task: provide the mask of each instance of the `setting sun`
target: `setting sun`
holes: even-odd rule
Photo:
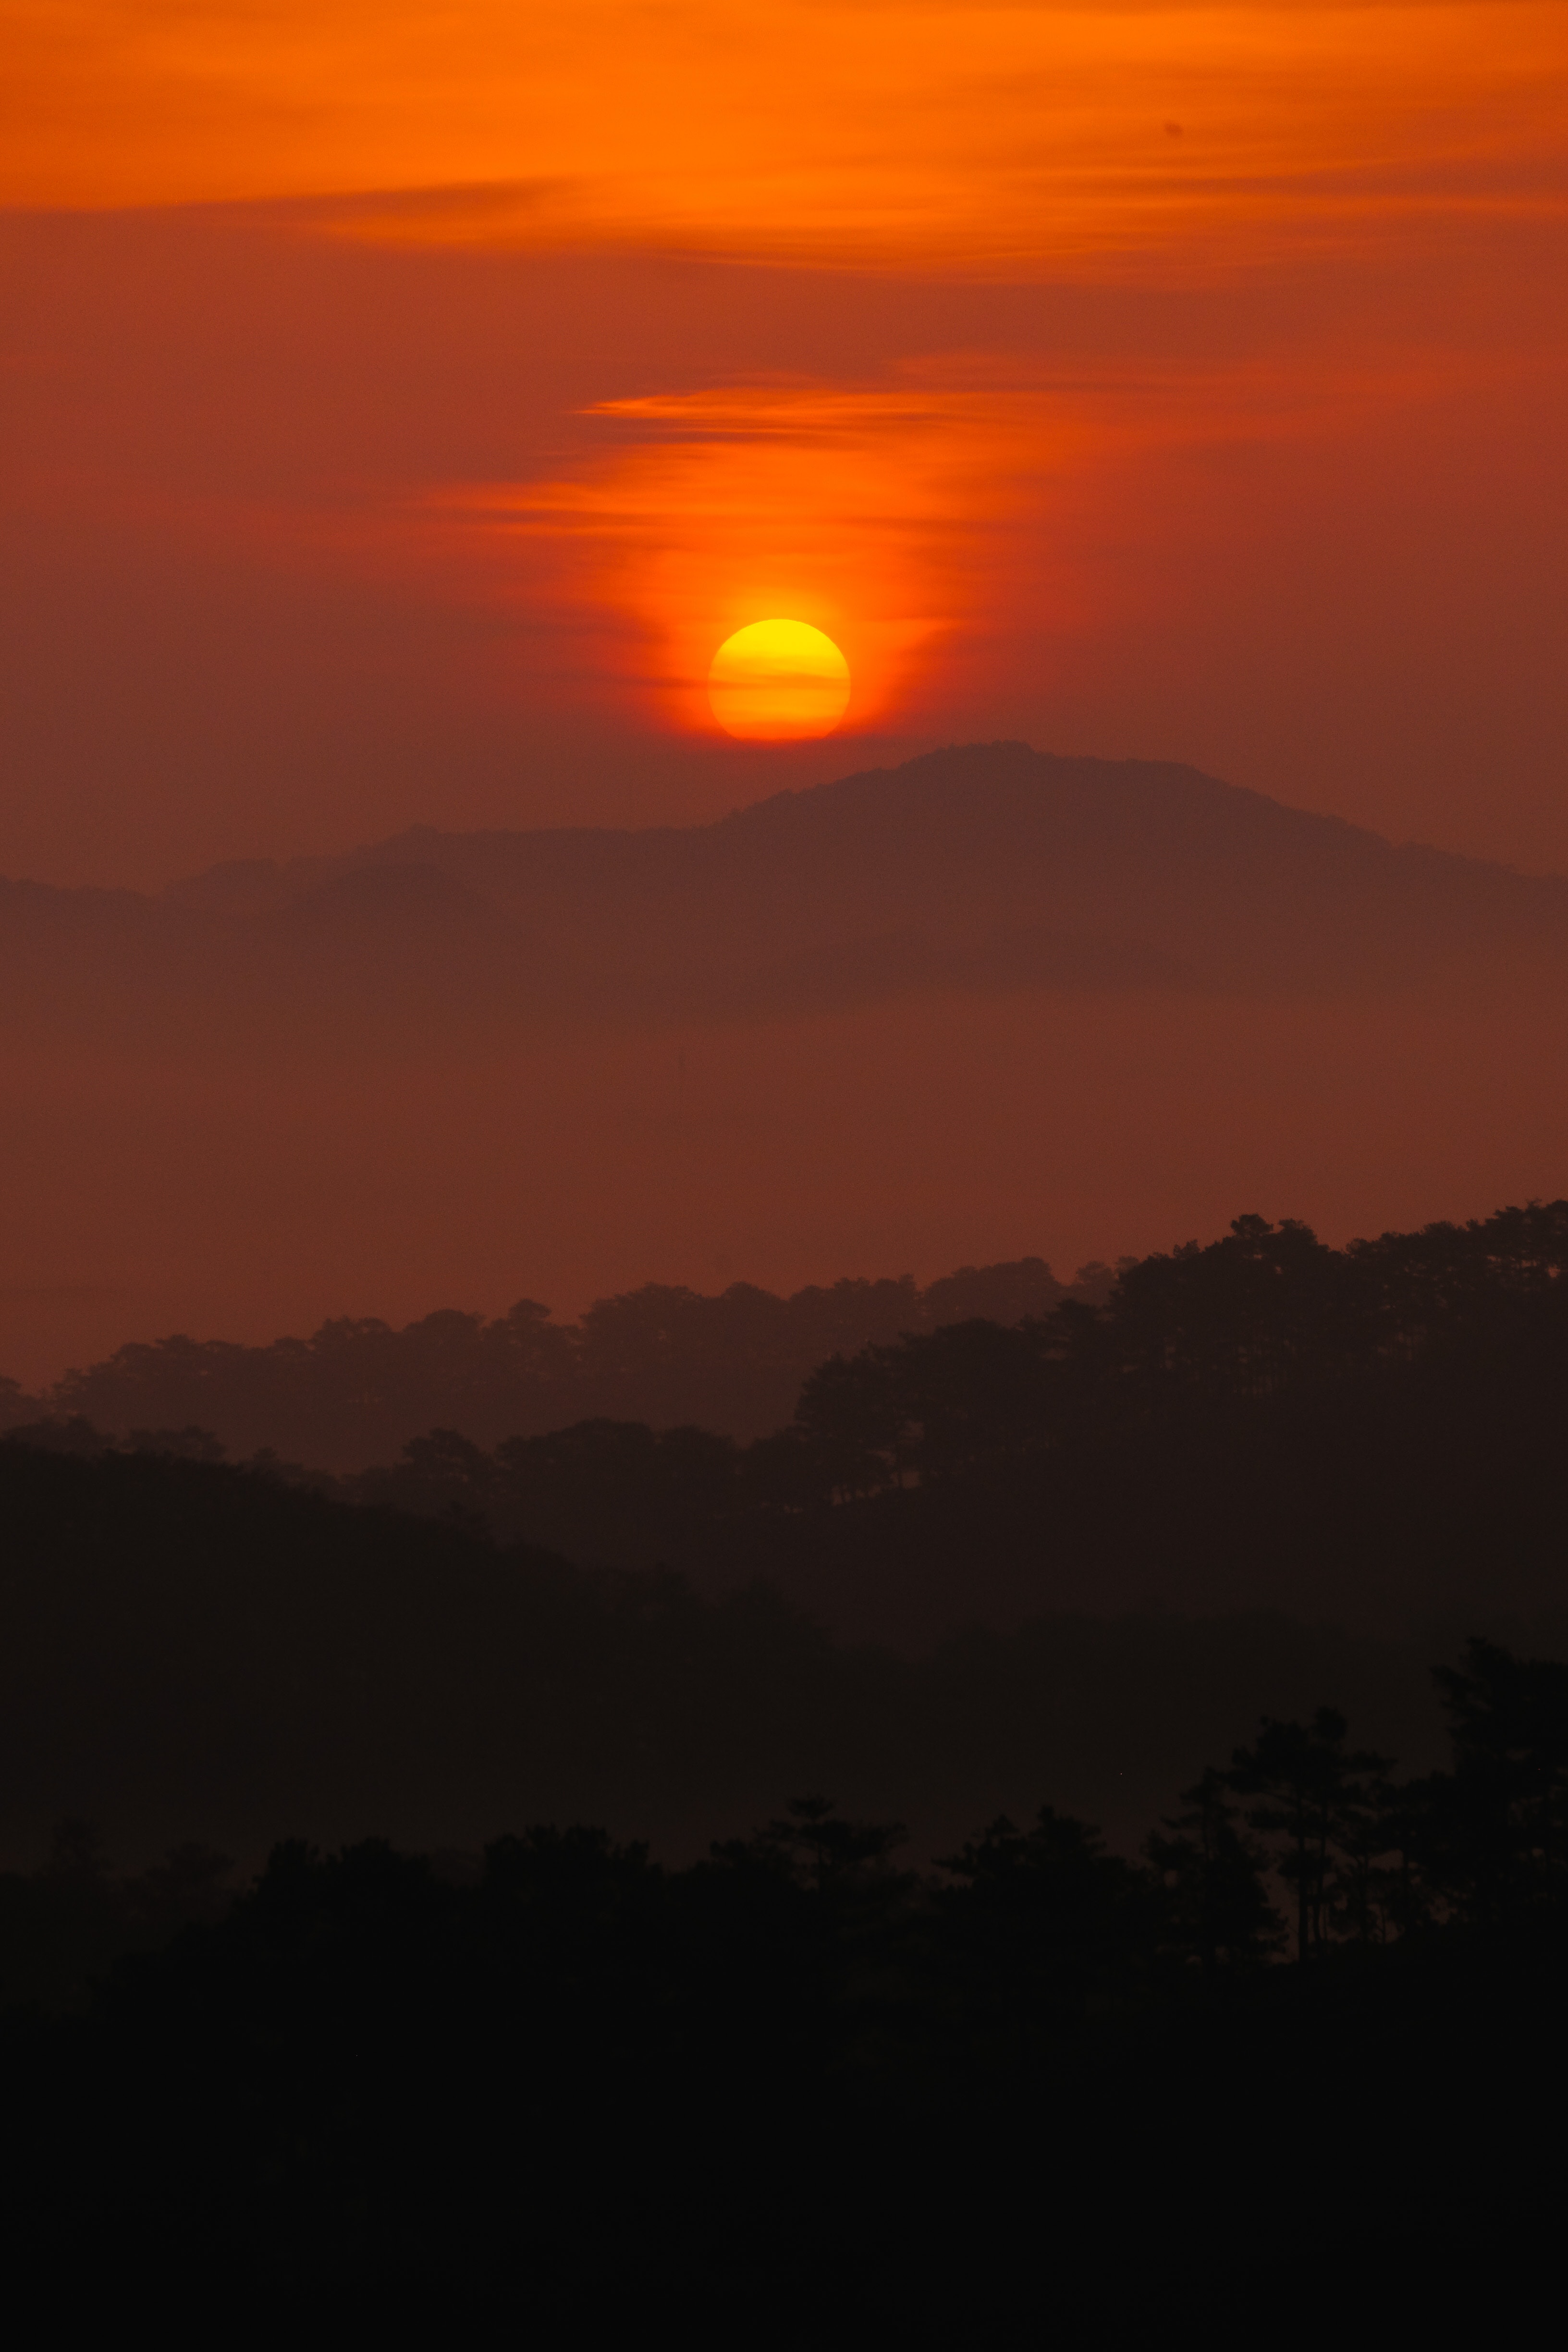
[[[726,639],[715,654],[709,675],[709,693],[713,714],[727,734],[752,740],[789,740],[820,737],[832,731],[842,719],[850,697],[850,674],[845,656],[829,636],[810,625],[784,618],[772,618],[745,626]]]

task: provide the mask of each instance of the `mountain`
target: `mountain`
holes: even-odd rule
[[[113,1043],[150,1030],[166,1045],[408,1043],[585,1022],[637,1026],[840,1011],[915,995],[1033,992],[1327,999],[1406,993],[1463,997],[1568,971],[1568,883],[1384,839],[1334,819],[1294,810],[1182,765],[1055,757],[1013,742],[962,747],[773,798],[697,827],[451,834],[423,826],[334,857],[222,865],[154,897],[0,884],[0,982],[19,1020]]]

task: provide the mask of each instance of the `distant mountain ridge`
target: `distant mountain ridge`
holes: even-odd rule
[[[332,857],[223,864],[154,896],[0,882],[0,977],[16,1022],[124,1040],[152,1022],[166,1045],[286,1040],[307,1007],[315,1042],[418,1041],[568,1020],[643,1024],[798,1015],[928,992],[1153,990],[1265,996],[1489,990],[1568,975],[1568,884],[1420,846],[1399,847],[1340,820],[1293,809],[1178,764],[1064,758],[1006,742],[955,748],[761,802],[706,825],[455,834],[423,826]]]

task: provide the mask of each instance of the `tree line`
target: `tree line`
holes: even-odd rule
[[[640,1901],[686,1903],[689,1891],[770,1883],[784,1905],[847,1901],[860,1924],[873,1914],[917,1975],[970,1969],[975,2014],[1027,2037],[1080,2021],[1092,2000],[1247,1972],[1283,1960],[1311,1966],[1342,1947],[1380,1948],[1456,1926],[1515,1933],[1533,1919],[1568,1916],[1568,1664],[1518,1657],[1497,1643],[1471,1636],[1460,1664],[1433,1668],[1452,1750],[1448,1768],[1399,1780],[1393,1758],[1351,1745],[1345,1715],[1323,1706],[1304,1720],[1262,1719],[1255,1737],[1201,1774],[1130,1860],[1109,1851],[1100,1831],[1047,1803],[1021,1825],[1001,1814],[929,1870],[900,1867],[903,1823],[854,1822],[822,1797],[800,1798],[753,1835],[715,1841],[705,1861],[674,1870],[651,1859],[647,1843],[616,1843],[605,1830],[540,1828],[489,1843],[481,1853],[395,1860],[459,1910],[500,1878],[538,1879],[541,1903],[570,1881],[601,1877],[605,1895],[635,1884]],[[374,1839],[327,1861],[302,1843],[277,1848],[253,1891],[235,1893],[232,1859],[191,1841],[141,1872],[117,1875],[100,1832],[74,1819],[56,1828],[47,1860],[31,1873],[0,1873],[0,2001],[78,2000],[119,1952],[159,1947],[183,1927],[266,1909],[279,1881],[326,1887],[357,1870],[393,1866],[394,1848]]]
[[[465,2315],[498,2299],[541,2327],[670,2312],[701,2335],[754,2306],[762,2343],[834,2342],[963,2318],[990,2331],[1015,2304],[1079,2330],[1181,2307],[1238,2326],[1289,2277],[1292,2313],[1320,2325],[1349,2301],[1363,2319],[1455,2313],[1471,2290],[1500,2317],[1500,2284],[1550,2266],[1564,2168],[1529,2121],[1568,2082],[1559,1983],[1568,1937],[1568,1667],[1477,1641],[1438,1678],[1453,1745],[1448,1769],[1403,1781],[1331,1711],[1263,1724],[1127,1859],[1062,1811],[993,1820],[927,1869],[902,1867],[900,1828],[806,1797],[682,1868],[594,1827],[542,1826],[490,1840],[481,1854],[429,1857],[366,1839],[330,1854],[286,1842],[247,1891],[215,1901],[213,1857],[171,1861],[191,1922],[162,1945],[130,1952],[62,2008],[0,2018],[11,2126],[2,2157],[7,2228],[58,2295],[98,2273],[106,2293],[210,2294],[237,2273],[256,2301]],[[144,1916],[154,1877],[114,1884],[79,1827],[34,1877],[0,1879],[0,1917],[13,1926],[68,1898]]]
[[[249,1350],[210,1342],[212,1360],[311,1357],[339,1390],[353,1390],[370,1354],[438,1349],[459,1325],[482,1350],[543,1350],[564,1386],[570,1361],[589,1385],[613,1376],[635,1382],[650,1353],[674,1361],[709,1352],[701,1334],[752,1316],[818,1332],[847,1322],[884,1320],[889,1331],[818,1357],[799,1385],[790,1420],[749,1444],[690,1422],[653,1423],[601,1412],[485,1447],[464,1427],[440,1425],[405,1442],[395,1463],[342,1483],[351,1496],[482,1517],[506,1534],[548,1540],[552,1518],[580,1525],[588,1492],[624,1498],[631,1517],[650,1527],[757,1509],[786,1512],[963,1476],[1177,1412],[1185,1418],[1237,1402],[1350,1383],[1375,1392],[1415,1366],[1487,1378],[1502,1370],[1560,1381],[1568,1361],[1568,1202],[1557,1201],[1330,1248],[1302,1223],[1241,1216],[1221,1240],[1082,1271],[1068,1293],[1040,1259],[963,1272],[920,1292],[911,1282],[843,1283],[782,1301],[740,1285],[716,1300],[657,1286],[596,1305],[574,1334],[527,1301],[497,1323],[439,1315],[395,1334],[378,1323],[326,1325],[314,1341]],[[109,1366],[65,1378],[37,1421],[19,1417],[38,1400],[10,1401],[13,1433],[25,1442],[93,1450],[126,1416],[87,1409],[112,1400],[110,1376],[148,1382],[142,1403],[212,1404],[208,1373],[163,1391],[162,1375],[194,1342],[123,1349]],[[127,1431],[130,1448],[225,1458],[213,1417],[194,1411]]]
[[[1553,1505],[1559,1420],[1568,1396],[1568,1202],[1330,1248],[1302,1224],[1241,1217],[1221,1241],[1123,1263],[1103,1301],[1069,1298],[1011,1326],[978,1318],[835,1353],[809,1374],[788,1425],[745,1446],[704,1429],[595,1421],[481,1449],[457,1429],[432,1430],[347,1489],[361,1497],[459,1517],[585,1558],[719,1572],[740,1560],[821,1608],[879,1558],[904,1559],[910,1593],[966,1551],[981,1604],[990,1579],[1000,1609],[1059,1570],[1080,1606],[1099,1582],[1114,1606],[1148,1594],[1233,1604],[1249,1596],[1344,1611],[1360,1596],[1395,1613],[1463,1598],[1485,1558],[1507,1604],[1539,1608],[1561,1598],[1562,1550]]]
[[[350,1470],[391,1455],[410,1437],[434,1424],[456,1426],[483,1444],[595,1417],[703,1423],[746,1437],[787,1421],[804,1378],[830,1354],[974,1316],[1008,1323],[1046,1311],[1064,1297],[1100,1298],[1113,1278],[1109,1267],[1088,1265],[1066,1286],[1037,1256],[980,1267],[967,1266],[922,1287],[910,1279],[844,1279],[783,1297],[737,1282],[717,1297],[659,1283],[595,1302],[576,1322],[562,1322],[531,1298],[495,1318],[444,1308],[397,1329],[376,1318],[331,1319],[307,1339],[283,1338],[264,1347],[178,1336],[124,1346],[101,1363],[69,1372],[39,1396],[0,1379],[0,1427],[82,1419],[114,1433],[206,1430],[232,1456],[265,1451],[321,1469]]]

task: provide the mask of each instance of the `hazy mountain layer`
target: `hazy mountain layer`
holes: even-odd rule
[[[782,1297],[742,1283],[715,1297],[661,1284],[595,1302],[576,1323],[557,1322],[539,1302],[524,1299],[493,1320],[447,1307],[397,1330],[378,1318],[334,1318],[306,1339],[285,1337],[260,1347],[180,1336],[121,1346],[106,1360],[72,1371],[38,1396],[0,1375],[0,1429],[39,1420],[84,1419],[108,1432],[204,1430],[237,1456],[265,1451],[315,1467],[353,1468],[388,1459],[410,1439],[438,1423],[489,1443],[586,1421],[701,1425],[736,1438],[761,1435],[790,1420],[805,1377],[827,1356],[979,1317],[1013,1326],[1071,1298],[1097,1304],[1110,1292],[1110,1269],[1089,1265],[1067,1288],[1041,1258],[962,1269],[921,1288],[912,1280],[842,1279]]]
[[[1051,757],[1017,743],[965,747],[769,800],[708,825],[630,832],[578,830],[455,835],[423,827],[333,858],[221,866],[154,898],[10,883],[0,889],[0,979],[20,1020],[104,1041],[231,1051],[241,1043],[319,1050],[331,1041],[416,1045],[451,1030],[481,1037],[567,1021],[647,1024],[800,1014],[936,992],[1173,991],[1263,995],[1467,989],[1568,964],[1568,885],[1422,847],[1399,847],[1337,820],[1292,810],[1180,765]]]

